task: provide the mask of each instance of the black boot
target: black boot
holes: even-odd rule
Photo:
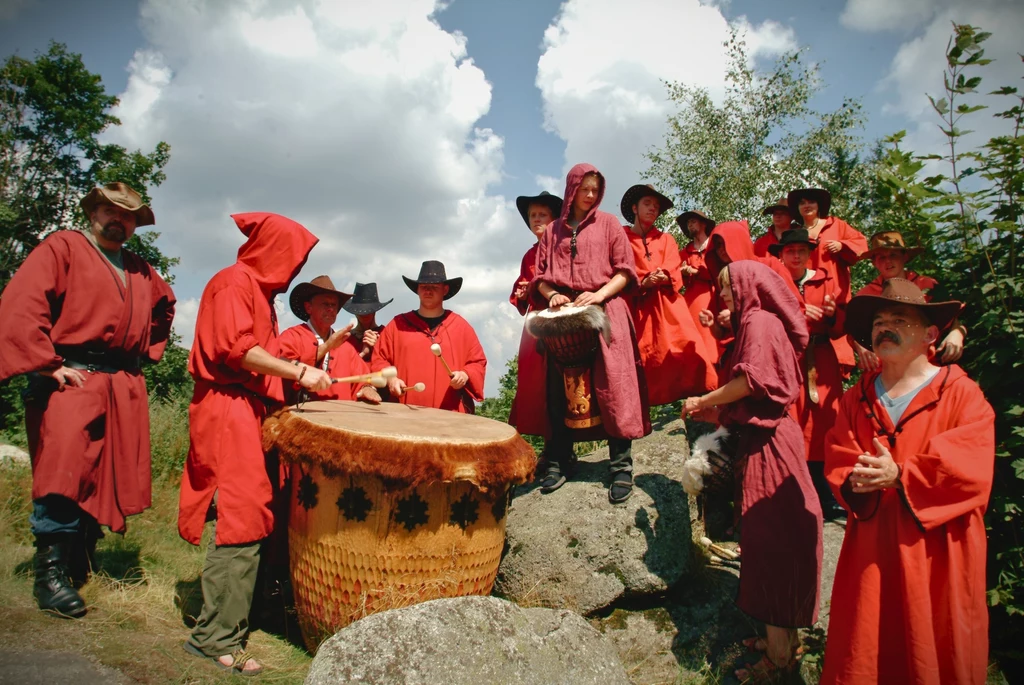
[[[75,534],[74,543],[68,565],[70,579],[75,588],[79,588],[87,583],[92,573],[96,571],[97,567],[95,554],[97,541],[104,536],[100,526],[93,521],[83,521],[79,533]]]
[[[68,563],[77,533],[41,535],[36,536],[35,575],[34,594],[41,610],[54,612],[62,616],[75,618],[83,616],[87,611],[84,601],[71,583],[68,574]]]

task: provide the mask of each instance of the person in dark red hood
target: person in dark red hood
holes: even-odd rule
[[[597,210],[605,192],[605,178],[590,164],[577,164],[568,173],[561,215],[544,234],[540,241],[536,263],[536,273],[529,287],[534,309],[557,308],[570,303],[576,306],[602,305],[611,325],[610,342],[601,338],[592,377],[602,422],[598,427],[609,442],[612,477],[608,498],[614,503],[624,502],[632,492],[631,441],[651,432],[646,387],[635,332],[626,301],[619,295],[628,287],[636,287],[637,280],[632,250],[615,216]],[[561,375],[544,355],[546,388],[531,388],[528,395],[533,401],[518,407],[519,420],[523,421],[528,411],[550,420],[550,438],[547,444],[548,469],[542,480],[542,491],[551,492],[562,486],[573,461],[573,441],[581,437],[564,424],[565,401]]]
[[[188,368],[196,383],[190,409],[190,447],[182,479],[179,506],[179,534],[191,544],[200,544],[205,522],[212,517],[216,522],[202,576],[204,608],[184,649],[195,655],[212,658],[223,667],[251,676],[263,668],[243,650],[262,543],[275,527],[271,505],[275,487],[262,447],[261,426],[268,411],[284,402],[282,379],[292,381],[313,392],[328,389],[331,376],[316,367],[277,359],[278,323],[272,299],[286,290],[319,240],[306,229],[290,219],[271,213],[246,213],[231,216],[248,239],[239,250],[237,262],[217,273],[205,287],[200,304]]]

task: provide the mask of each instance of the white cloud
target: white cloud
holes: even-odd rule
[[[937,11],[950,4],[951,0],[848,0],[840,18],[841,23],[848,28],[867,31],[904,31],[921,25],[933,16]]]
[[[690,0],[665,3],[658,0],[637,0],[629,4],[616,0],[568,0],[544,36],[545,50],[538,63],[537,85],[543,96],[546,127],[566,141],[565,169],[579,162],[591,162],[608,178],[608,192],[601,208],[616,214],[620,197],[648,166],[642,154],[664,140],[667,117],[671,111],[663,81],[676,81],[708,89],[714,98],[723,96],[727,56],[723,43],[729,36],[730,25],[717,6]],[[794,30],[771,20],[754,27],[742,16],[735,23],[745,34],[751,57],[773,56],[796,47]]]
[[[397,298],[382,314],[384,319],[415,307],[415,296],[404,287],[400,274],[415,276],[423,259],[442,259],[450,274],[467,279],[461,293],[450,302],[453,309],[466,315],[482,339],[490,361],[487,389],[493,395],[507,356],[514,354],[519,335],[506,324],[512,309],[505,301],[529,240],[512,203],[488,191],[503,175],[503,138],[478,124],[491,105],[491,85],[470,58],[465,36],[444,31],[432,18],[439,5],[432,0],[395,0],[367,3],[308,0],[302,2],[191,0],[143,0],[139,20],[146,42],[129,65],[130,78],[117,113],[124,125],[109,132],[108,141],[150,150],[161,139],[172,145],[166,183],[152,192],[161,249],[181,258],[174,285],[180,300],[176,329],[191,342],[197,298],[214,272],[232,262],[243,239],[227,215],[240,211],[275,211],[300,221],[321,239],[299,280],[327,272],[339,287],[351,288],[356,281],[377,281],[383,298]],[[290,312],[282,311],[281,326],[296,323]]]

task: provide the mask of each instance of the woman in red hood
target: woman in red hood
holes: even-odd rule
[[[590,164],[577,164],[568,173],[562,214],[541,237],[536,264],[536,273],[530,287],[534,309],[557,308],[570,303],[576,306],[602,305],[611,325],[611,342],[601,338],[592,377],[600,409],[602,437],[608,437],[612,477],[609,498],[612,503],[624,502],[632,492],[631,441],[651,432],[646,386],[635,333],[627,304],[620,295],[625,288],[636,286],[637,280],[632,251],[620,224],[614,216],[597,210],[605,192],[605,178]],[[552,492],[564,484],[567,470],[572,466],[574,439],[584,439],[564,425],[563,415],[565,408],[561,376],[545,356],[547,388],[533,388],[529,395],[534,401],[517,406],[520,416],[526,411],[543,412],[550,421],[551,436],[547,443],[548,469],[542,481],[542,492]]]
[[[212,517],[216,522],[202,576],[204,607],[184,648],[194,655],[212,658],[225,668],[251,676],[263,669],[244,649],[262,542],[275,526],[271,504],[277,482],[262,449],[261,426],[269,410],[284,403],[282,378],[298,383],[308,391],[324,391],[331,385],[330,376],[319,368],[277,359],[278,324],[272,299],[285,290],[304,264],[317,238],[296,222],[276,214],[248,213],[231,216],[248,240],[240,247],[236,263],[218,272],[205,287],[200,303],[188,367],[196,383],[189,411],[190,445],[181,485],[178,522],[180,535],[191,544],[200,544],[205,522]]]

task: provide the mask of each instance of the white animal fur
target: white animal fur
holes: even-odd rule
[[[723,453],[725,443],[729,437],[729,432],[727,428],[721,427],[714,432],[702,435],[694,442],[689,457],[684,461],[681,481],[685,491],[691,495],[698,495],[704,490],[704,477],[712,473],[712,468],[708,458],[708,452]]]

